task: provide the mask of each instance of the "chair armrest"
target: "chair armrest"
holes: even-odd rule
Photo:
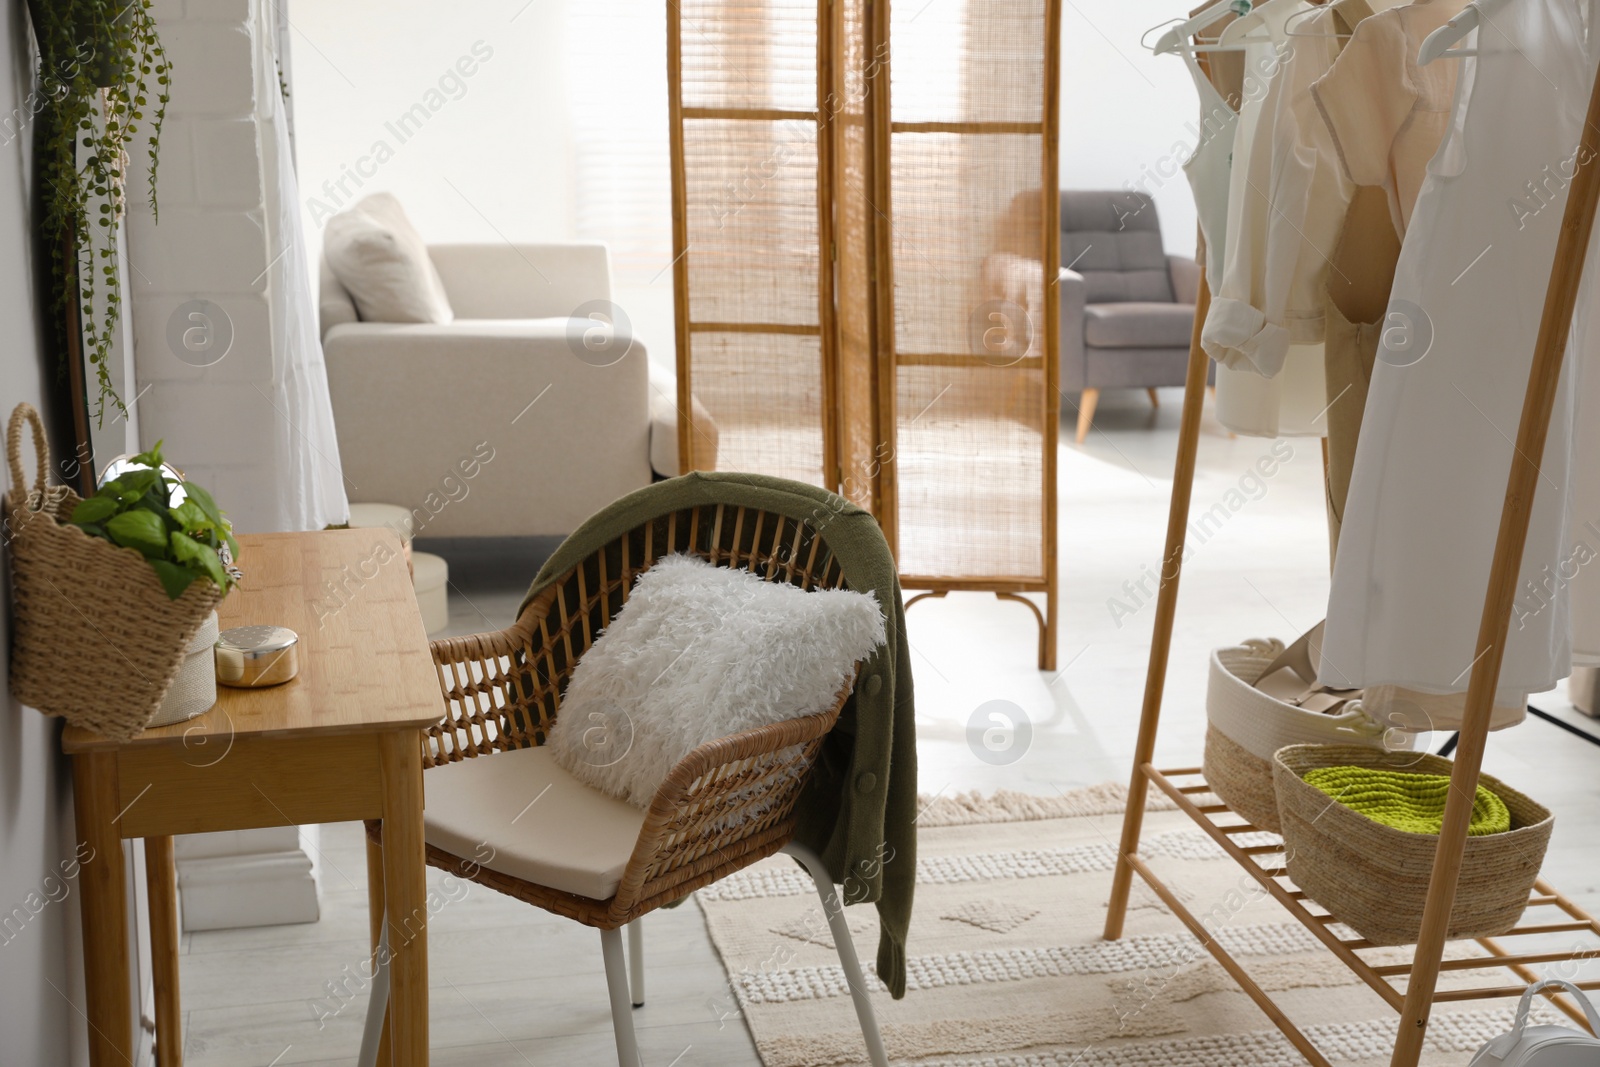
[[[523,244],[499,243],[485,244],[435,244],[428,247],[429,255],[438,273],[457,319],[529,319],[571,316],[584,303],[612,299],[608,247],[599,243]]]
[[[1080,392],[1088,386],[1086,356],[1084,340],[1085,314],[1087,299],[1087,281],[1081,274],[1063,267],[1059,275],[1058,287],[1060,295],[1060,389],[1064,392]]]
[[[534,675],[523,666],[530,658],[534,615],[530,610],[507,629],[432,641],[429,646],[438,672],[446,713],[439,723],[424,732],[424,768],[506,749],[542,744],[544,718],[537,712],[543,692],[533,683]]]
[[[1197,302],[1200,277],[1200,264],[1191,257],[1168,255],[1168,261],[1170,278],[1177,303],[1193,305]]]
[[[640,836],[609,907],[610,918],[620,924],[679,898],[781,849],[794,833],[793,809],[803,791],[826,734],[833,728],[856,683],[854,673],[826,711],[750,730],[701,745],[679,761],[652,799]]]

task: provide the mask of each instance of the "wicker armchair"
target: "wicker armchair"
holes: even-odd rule
[[[716,565],[744,568],[766,579],[808,589],[841,587],[844,579],[823,534],[811,524],[749,508],[712,504],[659,516],[602,548],[540,593],[507,630],[432,642],[448,715],[425,734],[423,769],[448,772],[425,776],[428,864],[600,930],[620,1067],[640,1067],[630,1008],[643,1003],[640,917],[780,850],[795,856],[814,878],[850,986],[872,1063],[887,1063],[859,964],[830,875],[818,857],[791,840],[796,823],[795,807],[823,741],[853,690],[852,682],[826,711],[718,739],[696,748],[673,769],[643,814],[572,780],[562,784],[568,805],[554,822],[567,822],[585,804],[627,810],[639,820],[637,838],[616,857],[622,871],[604,900],[508,872],[519,849],[560,846],[525,839],[561,834],[530,802],[516,840],[504,837],[513,828],[473,827],[484,843],[469,857],[439,845],[434,810],[459,808],[460,796],[440,795],[476,773],[462,764],[491,757],[528,759],[547,737],[577,662],[626,601],[636,577],[668,553],[692,553]],[[387,991],[385,924],[374,921],[374,951],[379,962],[361,1060],[363,1067],[377,1060]],[[381,825],[369,822],[369,892],[381,897]],[[620,935],[625,925],[630,929],[631,988]],[[537,791],[538,781],[529,782],[518,773],[524,791]],[[507,799],[517,811],[525,799],[521,792]]]

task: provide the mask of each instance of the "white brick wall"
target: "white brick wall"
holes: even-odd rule
[[[274,336],[273,293],[282,248],[271,248],[277,176],[271,153],[273,100],[259,95],[276,91],[270,32],[252,0],[160,0],[156,9],[161,36],[173,68],[172,88],[163,130],[159,174],[159,223],[141,198],[131,197],[128,219],[129,269],[126,280],[139,388],[147,388],[139,403],[140,434],[146,446],[164,438],[168,458],[190,472],[206,471],[206,483],[241,532],[295,528],[296,519],[281,512],[284,500],[298,497],[278,483],[295,464],[283,458],[299,436],[278,396],[291,338]],[[232,340],[223,357],[211,364],[180,343],[195,300],[213,304]]]

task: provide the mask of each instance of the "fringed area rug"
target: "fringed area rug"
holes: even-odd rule
[[[895,1002],[873,977],[874,1003],[892,1062],[928,1067],[1303,1067],[1304,1061],[1204,949],[1137,878],[1123,938],[1111,943],[1101,938],[1126,789],[1108,784],[1049,798],[1006,793],[926,800],[919,822],[916,901],[910,937],[907,996]],[[780,855],[696,893],[714,942],[766,1067],[816,1067],[865,1063],[865,1052],[847,987],[811,883],[794,861]],[[1399,1016],[1349,972],[1182,814],[1153,800],[1140,851],[1189,907],[1339,1067],[1387,1066]],[[1510,1028],[1513,1000],[1441,1006],[1433,1012],[1424,1065],[1464,1065],[1481,1043]],[[863,963],[873,960],[879,934],[871,906],[845,909]],[[1374,963],[1405,963],[1411,949],[1383,949],[1365,954]],[[1482,970],[1469,984],[1514,984],[1509,972]],[[1459,973],[1444,973],[1441,989],[1463,981]],[[1542,1022],[1565,1019],[1541,1005]]]

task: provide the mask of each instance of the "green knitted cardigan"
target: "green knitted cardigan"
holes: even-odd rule
[[[519,610],[588,556],[633,529],[673,511],[717,504],[758,509],[808,523],[820,531],[841,566],[846,587],[875,595],[884,614],[888,639],[861,668],[855,690],[822,747],[817,766],[799,803],[796,840],[818,853],[842,890],[845,903],[876,903],[881,931],[876,970],[896,1000],[904,996],[906,981],[906,943],[913,901],[916,842],[915,830],[917,777],[912,679],[899,580],[892,555],[874,516],[839,496],[814,486],[775,477],[730,473],[694,473],[657,483],[623,497],[585,521],[542,566]]]

